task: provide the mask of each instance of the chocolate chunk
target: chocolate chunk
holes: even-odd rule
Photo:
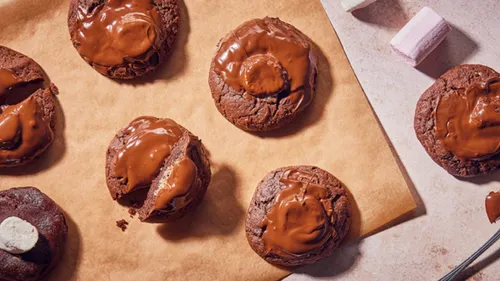
[[[137,213],[136,209],[132,207],[128,209],[128,211],[130,215],[131,218],[133,218]]]
[[[500,217],[500,192],[490,192],[486,198],[485,201],[485,207],[488,218],[491,223],[495,223]]]
[[[122,231],[122,232],[126,231],[127,227],[127,226],[129,223],[123,219],[122,219],[118,221],[116,221],[117,228],[118,226]]]

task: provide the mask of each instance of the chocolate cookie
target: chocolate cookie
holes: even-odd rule
[[[43,276],[57,263],[61,256],[64,248],[68,230],[64,216],[55,203],[47,196],[34,187],[25,187],[21,188],[13,188],[4,191],[0,191],[0,223],[9,217],[17,217],[30,223],[38,230],[38,240],[33,248],[27,252],[22,254],[12,254],[0,249],[0,280],[16,281],[21,280],[25,281],[38,280]]]
[[[206,150],[199,139],[187,130],[170,119],[161,119],[154,117],[139,117],[118,132],[108,148],[106,159],[106,170],[107,184],[112,197],[115,200],[140,189],[149,189],[146,199],[138,210],[139,218],[143,221],[153,221],[178,218],[201,201],[210,182],[211,176],[210,165]]]
[[[246,235],[249,243],[253,250],[268,262],[276,265],[289,266],[294,266],[313,263],[331,254],[336,249],[347,233],[350,225],[351,218],[350,203],[341,182],[329,173],[319,168],[311,166],[292,166],[278,169],[267,174],[257,187],[249,207],[246,222]]]
[[[315,89],[315,83],[317,72],[317,58],[311,42],[304,34],[291,25],[276,18],[267,17],[263,19],[255,19],[244,23],[228,34],[219,44],[211,64],[209,75],[209,84],[215,104],[222,115],[228,120],[243,130],[252,131],[268,131],[281,127],[292,120],[298,113],[302,111],[311,103]]]
[[[171,50],[178,30],[179,20],[179,10],[177,0],[71,0],[68,18],[69,31],[73,44],[84,60],[100,73],[111,78],[122,79],[130,79],[141,76],[155,69],[164,61]]]
[[[414,127],[419,140],[433,160],[451,174],[460,177],[470,177],[490,173],[500,167],[500,157],[498,153],[500,149],[500,116],[499,112],[500,102],[500,74],[488,67],[481,65],[461,65],[453,68],[437,79],[435,83],[423,93],[417,104],[414,122]]]
[[[36,62],[22,54],[0,45],[0,167],[18,166],[28,163],[47,149],[54,140],[55,118],[55,104],[54,95],[58,93],[55,85],[49,84],[43,71]]]

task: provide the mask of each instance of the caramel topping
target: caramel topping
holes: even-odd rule
[[[13,105],[0,105],[0,165],[5,164],[16,164],[27,158],[31,158],[39,154],[43,151],[52,143],[54,135],[49,123],[43,119],[44,111],[41,106],[32,95],[27,98]],[[7,69],[0,69],[0,97],[2,97],[2,103],[11,98],[15,99],[24,89],[20,88],[24,83],[21,79],[17,78],[13,72]]]
[[[16,163],[27,157],[35,156],[42,152],[52,143],[54,135],[49,123],[43,119],[43,109],[38,103],[33,96],[31,96],[17,105],[7,106],[0,115],[0,163]]]
[[[178,209],[187,205],[193,198],[188,194],[197,181],[197,168],[194,162],[190,158],[186,157],[181,160],[180,162],[174,163],[169,176],[159,182],[160,189],[155,191],[156,195],[155,204],[155,210],[165,209],[169,207]]]
[[[0,96],[4,95],[5,93],[13,87],[21,83],[23,83],[23,81],[15,76],[14,73],[9,70],[5,69],[0,69]]]
[[[103,3],[94,8],[92,12],[88,14],[84,9],[79,8],[78,13],[77,31],[73,35],[73,40],[79,52],[87,61],[95,63],[102,66],[112,66],[124,64],[136,60],[141,60],[148,61],[152,56],[156,54],[161,45],[160,38],[162,38],[160,25],[161,19],[159,12],[154,6],[153,0],[105,0]]]
[[[221,75],[225,82],[237,91],[244,90],[257,97],[281,93],[286,87],[288,92],[285,99],[304,107],[308,105],[312,98],[311,94],[306,95],[304,88],[310,87],[309,80],[311,65],[310,53],[311,47],[306,37],[289,27],[277,23],[269,18],[252,20],[243,24],[221,41],[220,46],[215,56],[215,65],[214,69],[217,74]]]
[[[267,252],[288,256],[295,256],[303,254],[320,247],[331,238],[333,229],[330,222],[333,211],[332,201],[328,199],[329,193],[326,187],[317,183],[313,183],[316,175],[292,169],[287,169],[283,174],[280,180],[286,187],[278,193],[274,200],[274,204],[259,226],[265,229],[262,236],[263,243]]]
[[[436,120],[436,135],[440,140],[444,147],[458,157],[465,159],[482,159],[490,157],[499,152],[500,146],[500,79],[491,79],[485,83],[472,85],[466,89],[460,89],[453,93],[442,97],[439,102],[435,112]]]
[[[283,77],[283,69],[277,60],[273,57],[261,55],[256,55],[244,60],[242,68],[244,72],[243,76],[244,86],[247,91],[251,94],[258,97],[278,93],[282,90],[285,85],[285,81],[286,77]]]
[[[495,223],[498,218],[500,218],[500,192],[490,192],[488,196],[486,197],[485,202],[485,206],[488,218],[491,223]]]
[[[144,187],[149,186],[160,168],[164,160],[169,156],[174,145],[181,138],[182,134],[181,127],[171,119],[160,119],[153,117],[139,117],[130,123],[130,124],[124,131],[123,147],[116,152],[114,159],[114,172],[116,176],[127,180],[127,192]]]

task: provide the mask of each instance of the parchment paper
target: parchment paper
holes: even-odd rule
[[[68,215],[70,235],[64,259],[46,279],[56,280],[271,280],[280,278],[290,273],[268,264],[258,257],[247,244],[244,232],[244,219],[247,207],[257,183],[267,172],[280,166],[306,164],[322,167],[337,176],[348,188],[356,200],[351,237],[358,237],[382,226],[415,208],[415,203],[374,115],[357,81],[319,0],[256,1],[226,0],[187,0],[182,6],[182,22],[176,47],[168,63],[155,75],[134,83],[120,83],[101,76],[84,62],[70,43],[66,20],[69,1],[57,0],[0,0],[0,43],[30,56],[40,64],[60,90],[60,106],[57,139],[48,152],[30,166],[23,168],[0,170],[0,188],[35,185],[55,200]],[[277,16],[299,28],[314,41],[320,51],[318,90],[312,105],[295,123],[278,132],[256,135],[243,132],[225,120],[214,107],[207,81],[209,65],[218,40],[244,20],[267,16]],[[165,225],[146,224],[129,218],[126,208],[111,200],[106,187],[104,172],[105,151],[113,135],[123,126],[142,114],[172,118],[200,137],[211,153],[213,180],[203,202],[196,211],[175,224]],[[124,218],[131,223],[126,232],[122,232],[114,223]]]

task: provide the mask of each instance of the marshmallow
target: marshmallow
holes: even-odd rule
[[[425,7],[417,13],[397,34],[391,41],[390,43],[393,49],[404,58],[406,62],[413,66],[417,66],[421,62],[442,42],[451,30],[451,28],[445,20],[430,8]]]
[[[14,254],[19,254],[26,253],[34,247],[38,240],[39,236],[37,229],[33,225],[28,222],[17,217],[7,217],[0,225],[0,249],[8,252]]]
[[[341,4],[343,7],[347,12],[351,12],[355,10],[363,8],[375,2],[377,0],[342,0],[341,3]]]

